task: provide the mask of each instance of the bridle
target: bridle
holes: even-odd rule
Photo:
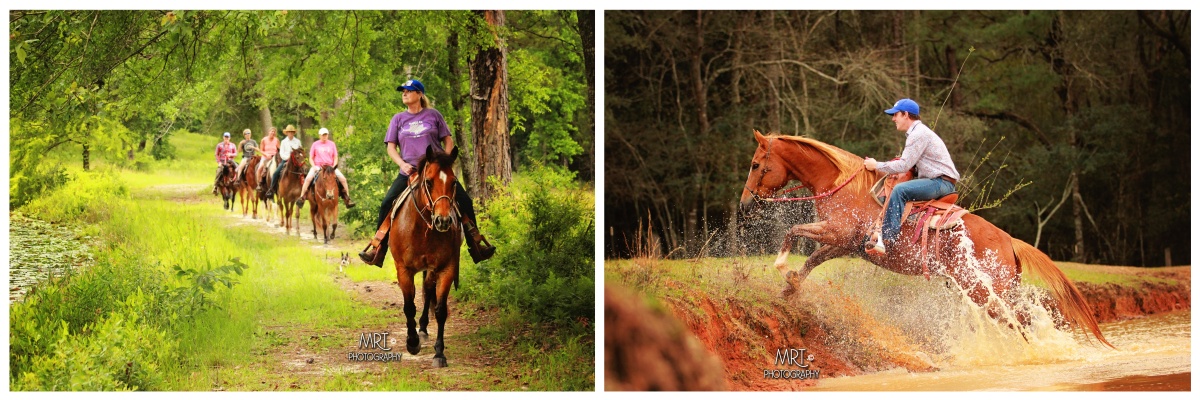
[[[418,169],[418,179],[417,184],[424,193],[427,203],[424,207],[417,203],[416,196],[409,196],[418,214],[429,230],[435,230],[432,223],[433,215],[433,209],[439,201],[446,200],[453,211],[452,218],[456,219],[461,213],[458,209],[457,204],[452,196],[458,189],[451,184],[450,195],[443,195],[433,199],[431,189],[430,180],[425,178],[423,170],[425,166],[423,163]],[[429,214],[428,218],[426,215],[427,210]]]
[[[764,197],[757,194],[755,190],[751,189],[747,183],[744,187],[752,196],[756,202],[777,202],[798,201],[815,200],[827,197],[832,195],[846,186],[860,173],[865,170],[865,164],[844,182],[831,190],[812,196],[792,198],[777,198],[777,196],[808,187],[802,183],[799,185],[781,192],[777,190],[768,197]],[[760,183],[770,169],[766,162],[770,157],[774,139],[768,139],[767,150],[760,165],[762,165],[760,179]]]

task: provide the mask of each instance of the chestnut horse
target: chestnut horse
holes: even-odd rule
[[[285,227],[285,234],[290,234],[290,230],[295,226],[298,236],[300,235],[299,226],[299,207],[295,204],[300,195],[301,187],[308,169],[304,148],[296,148],[292,152],[280,175],[278,190],[275,196],[280,218],[280,227]],[[293,214],[296,219],[293,221]]]
[[[218,190],[223,200],[223,209],[232,211],[236,203],[236,196],[238,188],[238,182],[236,178],[236,162],[228,161],[222,166],[218,183]]]
[[[257,220],[258,202],[259,200],[256,192],[259,186],[257,169],[261,160],[259,156],[253,156],[247,161],[243,170],[243,174],[240,185],[241,202],[243,210],[243,218],[247,215],[251,207],[253,208],[253,218]]]
[[[858,256],[885,269],[905,275],[922,275],[923,271],[919,245],[913,244],[915,222],[904,221],[899,238],[882,257],[863,252],[865,238],[882,208],[871,196],[870,187],[883,173],[865,171],[862,157],[810,138],[778,135],[764,136],[755,130],[754,135],[758,144],[741,198],[742,209],[750,214],[758,203],[770,198],[791,181],[798,181],[817,195],[814,204],[818,222],[794,226],[787,232],[775,264],[787,283],[783,294],[789,295],[797,291],[801,283],[815,267],[830,259],[850,255]],[[1065,320],[1083,328],[1102,343],[1112,347],[1100,331],[1091,308],[1074,285],[1055,265],[1050,258],[1032,246],[1015,238],[975,214],[965,214],[962,228],[927,233],[939,235],[933,242],[939,246],[929,251],[937,262],[929,263],[931,271],[948,277],[966,290],[972,301],[988,310],[990,317],[999,320],[1014,318],[1022,325],[1028,324],[1028,316],[1021,313],[1005,316],[1001,304],[989,304],[990,293],[1010,304],[1020,282],[1023,267],[1048,284]],[[810,238],[823,245],[806,260],[799,272],[790,270],[785,261],[797,237]],[[964,235],[973,243],[973,254],[959,254]],[[974,257],[985,279],[981,279],[972,268],[969,257]]]
[[[428,311],[432,304],[439,331],[434,346],[433,366],[441,368],[447,366],[443,338],[445,323],[448,313],[448,296],[452,283],[456,288],[458,283],[460,249],[463,239],[460,222],[461,216],[455,202],[455,177],[452,168],[458,154],[457,146],[448,154],[434,150],[431,145],[416,170],[409,178],[410,192],[393,219],[390,228],[389,245],[397,271],[397,278],[404,297],[404,312],[407,323],[407,350],[414,355],[419,353],[421,339],[417,336],[414,299],[415,295],[414,275],[418,272],[426,273],[423,284],[424,302],[420,325],[421,336],[428,338]]]
[[[323,166],[314,178],[310,189],[307,193],[307,200],[312,202],[310,213],[313,226],[313,236],[317,238],[318,225],[322,233],[323,243],[327,244],[334,238],[338,223],[339,183],[333,166]]]

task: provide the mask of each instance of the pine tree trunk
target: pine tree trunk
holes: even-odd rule
[[[480,49],[470,63],[470,81],[472,128],[476,164],[474,174],[476,178],[470,191],[481,204],[491,197],[495,190],[487,180],[492,177],[498,177],[500,185],[505,185],[511,181],[510,141],[507,116],[508,112],[506,45],[499,33],[505,24],[504,11],[489,10],[487,11],[476,11],[486,23],[495,43],[495,47]]]
[[[576,163],[580,168],[580,178],[586,180],[594,180],[595,155],[595,99],[595,10],[590,10],[576,10],[577,20],[577,27],[581,40],[587,90],[584,123],[580,130],[583,140],[579,143],[585,146],[584,159]]]

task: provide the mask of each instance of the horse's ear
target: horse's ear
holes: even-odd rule
[[[755,140],[761,145],[765,145],[767,144],[767,140],[758,130],[754,130],[754,132]]]
[[[450,155],[450,163],[453,164],[456,160],[458,156],[459,152],[459,147],[455,146],[451,152]]]
[[[429,145],[426,150],[425,159],[428,160],[433,160],[434,158],[433,153],[434,155],[434,149],[433,145]]]

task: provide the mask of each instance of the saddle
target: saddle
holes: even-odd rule
[[[920,257],[924,276],[929,280],[928,262],[929,236],[933,236],[933,256],[937,258],[939,232],[953,229],[962,225],[962,217],[970,211],[955,204],[960,196],[956,191],[934,200],[908,202],[905,206],[901,221],[916,221],[912,243],[920,245]],[[908,171],[904,173],[890,175],[879,180],[872,189],[873,196],[885,210],[880,213],[875,226],[881,226],[883,217],[886,210],[886,204],[895,185],[912,179],[914,171]]]

